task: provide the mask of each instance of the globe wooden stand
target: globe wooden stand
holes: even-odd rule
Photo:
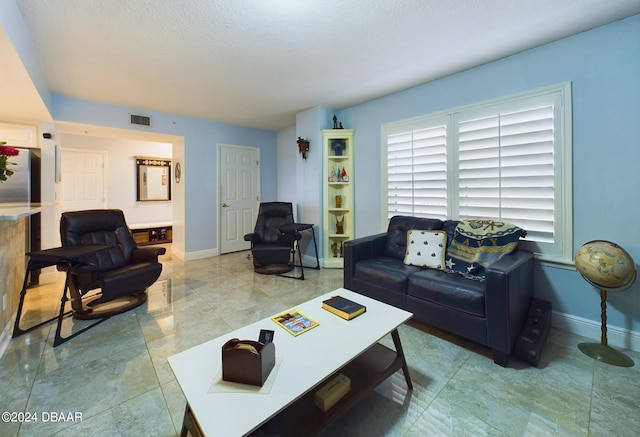
[[[606,307],[607,290],[620,291],[630,287],[635,281],[637,272],[633,258],[621,247],[615,243],[604,240],[592,240],[581,246],[576,256],[576,268],[586,281],[600,290],[601,300],[601,343],[581,343],[577,346],[585,354],[600,361],[617,366],[630,367],[635,363],[626,355],[608,346],[606,320],[607,322]]]
[[[595,359],[612,365],[624,367],[631,367],[634,365],[634,361],[625,354],[609,346],[608,347],[606,322],[607,318],[606,311],[607,306],[606,301],[607,293],[605,289],[600,289],[601,301],[601,343],[581,343],[577,346],[583,353]]]

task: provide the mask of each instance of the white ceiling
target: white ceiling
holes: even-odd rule
[[[15,0],[24,18],[51,90],[71,97],[279,131],[295,124],[295,113],[317,105],[342,109],[639,13],[639,0],[216,0]],[[42,110],[42,102],[30,95],[29,99]],[[0,119],[8,119],[6,107],[0,110]],[[8,87],[3,73],[0,91]]]

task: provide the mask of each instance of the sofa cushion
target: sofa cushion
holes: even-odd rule
[[[521,228],[509,223],[491,220],[466,220],[458,222],[454,236],[447,249],[446,260],[447,270],[463,274],[471,279],[484,279],[486,268],[517,248],[519,238],[527,234]]]
[[[390,221],[388,227],[384,255],[395,258],[399,260],[403,260],[406,252],[406,241],[407,231],[412,229],[435,230],[440,229],[442,225],[442,221],[438,219],[419,218],[408,216],[393,216]]]
[[[433,268],[445,270],[444,258],[446,250],[447,233],[441,230],[421,230],[416,229],[407,231],[407,246],[404,260],[404,264],[427,268]]]
[[[433,269],[425,269],[410,276],[409,281],[408,294],[411,296],[481,317],[485,317],[485,301],[484,282],[470,280],[460,275]]]
[[[355,266],[354,278],[360,281],[375,284],[379,287],[381,287],[401,293],[406,294],[408,283],[408,277],[412,274],[419,271],[420,268],[413,266],[405,265],[402,260],[387,256],[384,256],[376,258],[363,260],[357,262]]]

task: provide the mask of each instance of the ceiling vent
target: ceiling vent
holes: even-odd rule
[[[130,114],[130,124],[132,125],[150,127],[151,125],[151,118],[148,116],[139,115],[135,114]]]

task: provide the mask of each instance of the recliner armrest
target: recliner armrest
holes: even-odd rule
[[[255,233],[248,233],[244,235],[244,241],[249,241],[253,243],[255,243],[259,242],[259,236],[258,234],[254,232]]]
[[[485,297],[488,346],[509,355],[515,343],[528,314],[528,310],[533,293],[533,253],[523,250],[517,250],[500,259],[486,269],[485,284]]]
[[[163,247],[151,247],[139,248],[140,247],[133,249],[131,256],[131,262],[135,264],[139,263],[152,262],[158,262],[158,256],[166,254],[166,249]]]

